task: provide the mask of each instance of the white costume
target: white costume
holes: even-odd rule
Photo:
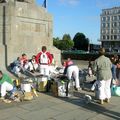
[[[76,88],[80,88],[79,75],[79,69],[76,65],[72,65],[67,68],[67,73],[66,73],[69,80],[73,79],[72,78],[72,76],[75,80],[75,82]]]
[[[13,90],[13,85],[12,85],[9,83],[5,81],[1,86],[1,96],[4,97],[5,96],[7,91],[9,91]]]

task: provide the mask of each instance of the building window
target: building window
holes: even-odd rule
[[[110,10],[109,13],[112,14],[112,10]]]
[[[105,34],[105,30],[102,30],[102,34]]]
[[[120,33],[120,29],[118,29],[118,33]]]
[[[110,27],[110,23],[108,23],[107,22],[106,27]]]
[[[118,34],[117,39],[120,39],[120,35],[119,36]]]
[[[120,20],[120,14],[118,17],[118,20]]]
[[[104,23],[102,23],[102,27],[105,28],[106,26],[106,24]]]
[[[109,32],[109,30],[106,30],[107,35]]]
[[[106,22],[104,21],[106,21],[106,17],[102,17],[102,21]]]
[[[107,29],[106,30],[106,34],[109,34],[109,31],[111,30]]]
[[[113,29],[111,29],[111,34],[113,34]]]
[[[106,15],[106,11],[104,11],[105,16]]]
[[[109,35],[107,35],[107,39],[109,40]]]
[[[106,11],[106,15],[109,15],[109,11]]]
[[[117,16],[113,16],[113,20],[116,21],[117,20]]]
[[[118,22],[118,27],[120,27],[120,22]]]
[[[114,14],[118,13],[118,10],[116,9],[114,10],[113,11]]]
[[[111,34],[111,40],[113,40],[113,36]]]
[[[117,39],[117,35],[114,35],[114,39],[116,40]]]
[[[114,29],[113,32],[115,34],[117,34],[117,29]]]
[[[105,39],[105,35],[103,35],[102,38]]]
[[[110,21],[110,16],[107,16],[107,21]]]
[[[117,27],[117,22],[113,22],[112,25],[112,27]]]
[[[120,10],[118,10],[118,13],[120,13]]]
[[[113,22],[114,17],[113,19],[113,16],[111,18]]]

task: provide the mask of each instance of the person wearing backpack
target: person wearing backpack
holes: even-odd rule
[[[36,61],[39,65],[39,69],[41,74],[44,75],[49,76],[49,65],[51,65],[52,61],[52,56],[50,52],[48,52],[46,46],[42,46],[42,51],[37,54],[36,57]]]

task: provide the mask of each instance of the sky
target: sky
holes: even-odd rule
[[[84,34],[90,41],[90,43],[99,44],[98,40],[100,39],[100,15],[103,9],[109,8],[116,7],[120,6],[120,0],[47,0],[47,11],[51,14],[53,15],[53,37],[59,37],[60,39],[62,38],[64,34],[70,34],[72,40],[76,33],[81,32],[79,33],[84,33]],[[42,5],[44,0],[36,0],[37,5]]]

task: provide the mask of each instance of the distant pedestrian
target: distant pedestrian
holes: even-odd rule
[[[113,55],[110,59],[112,63],[112,69],[111,67],[112,75],[111,86],[112,88],[113,82],[117,80],[117,76],[116,71],[117,71],[116,60],[114,56]]]
[[[92,63],[93,62],[89,61],[88,68],[88,74],[91,78],[93,76]]]

